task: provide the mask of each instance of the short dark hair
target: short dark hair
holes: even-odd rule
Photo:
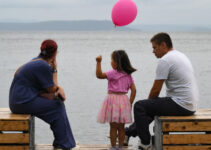
[[[159,33],[155,35],[151,38],[151,42],[155,42],[156,44],[161,45],[162,42],[165,42],[168,48],[172,48],[173,46],[172,41],[169,35],[166,33],[160,32],[162,33]]]
[[[41,50],[40,55],[43,59],[48,59],[52,57],[55,52],[56,52],[58,47],[56,42],[54,40],[48,39],[49,40],[45,40],[42,42],[40,50]]]
[[[117,71],[123,71],[127,73],[128,74],[130,74],[136,71],[136,69],[132,67],[131,63],[130,62],[129,58],[127,54],[124,50],[117,50],[113,51],[113,52],[111,56],[115,63],[116,63],[117,67]]]

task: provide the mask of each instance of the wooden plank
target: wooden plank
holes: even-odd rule
[[[4,134],[0,134],[0,143],[3,144],[28,144],[29,142],[29,134],[27,133],[21,134],[23,133],[17,133],[11,134],[13,133],[9,134],[11,133],[6,133]]]
[[[160,115],[159,120],[165,121],[169,121],[173,120],[174,121],[189,120],[211,120],[211,109],[201,109],[197,111],[194,115],[190,116],[161,116]]]
[[[29,114],[15,114],[11,113],[11,112],[9,108],[0,108],[0,120],[29,120],[30,116]]]
[[[28,121],[0,121],[0,131],[25,131],[29,130],[29,125]]]
[[[192,122],[163,122],[162,124],[162,128],[163,132],[178,131],[184,132],[187,131],[211,131],[211,120],[210,122],[208,121],[196,121]]]
[[[7,111],[8,112],[9,111],[10,113],[10,109],[8,108],[0,108],[0,112]]]
[[[109,145],[95,144],[92,144],[88,145],[78,145],[78,147],[83,148],[107,148],[111,146]]]
[[[173,134],[175,135],[172,134],[168,135],[163,135],[163,144],[211,144],[211,134]]]
[[[211,150],[211,146],[165,146],[164,145],[163,150]]]
[[[211,114],[211,109],[210,108],[208,109],[201,109],[197,110],[196,114]]]
[[[164,121],[185,121],[183,120],[188,121],[192,121],[196,120],[205,121],[210,121],[211,119],[211,115],[196,115],[192,116],[163,116],[159,117],[159,120]]]
[[[74,148],[71,150],[108,150],[110,147],[110,145],[105,145],[95,144],[91,144],[89,145],[78,145]],[[35,150],[54,150],[52,145],[42,144],[43,145],[38,144],[40,145],[36,145]],[[137,148],[135,149],[131,147],[124,147],[124,149],[131,150],[136,150]]]
[[[54,150],[53,146],[49,144],[40,144],[35,146],[35,150]],[[75,149],[80,147],[76,146],[77,147],[71,150],[75,150]]]
[[[26,114],[13,114],[10,112],[2,112],[4,113],[0,112],[0,121],[4,121],[17,120],[29,120],[30,119],[30,115]]]
[[[20,145],[16,146],[15,145],[13,146],[4,146],[0,145],[0,150],[29,150],[29,146],[18,146]]]

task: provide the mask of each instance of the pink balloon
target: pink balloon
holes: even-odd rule
[[[129,24],[134,21],[137,15],[137,7],[135,3],[131,0],[119,0],[114,6],[112,10],[112,19],[113,23],[117,26],[124,26]]]

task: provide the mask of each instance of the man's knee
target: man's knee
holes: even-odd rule
[[[142,111],[144,111],[144,104],[142,103],[145,103],[141,100],[140,100],[136,102],[134,106],[134,113]]]

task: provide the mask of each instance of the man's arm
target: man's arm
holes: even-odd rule
[[[165,80],[155,80],[152,88],[149,95],[148,99],[152,99],[158,97],[162,88],[163,84]]]

